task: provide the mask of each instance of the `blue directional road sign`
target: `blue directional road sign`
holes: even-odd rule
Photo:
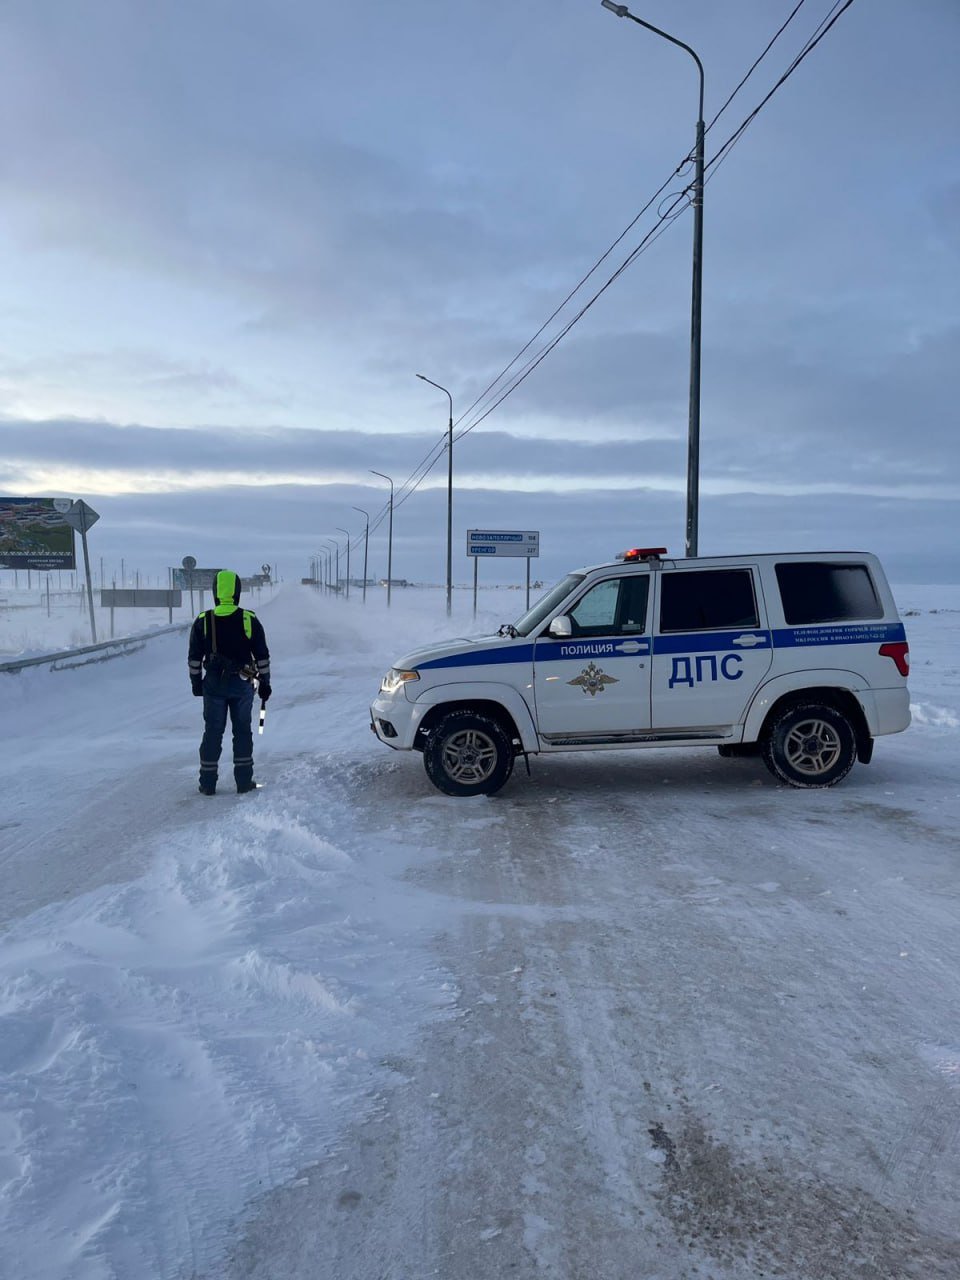
[[[467,556],[531,558],[539,558],[539,531],[484,530],[467,531]]]

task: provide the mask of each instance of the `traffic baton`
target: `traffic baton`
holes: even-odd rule
[[[258,734],[263,735],[265,721],[266,709],[265,702],[264,704],[262,701],[259,716]]]

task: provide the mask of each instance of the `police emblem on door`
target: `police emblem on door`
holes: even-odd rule
[[[608,676],[591,661],[579,676],[567,682],[569,685],[580,686],[584,693],[594,697],[598,692],[603,692],[605,685],[618,682],[617,678]]]

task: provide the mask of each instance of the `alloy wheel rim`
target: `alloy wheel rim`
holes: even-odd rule
[[[451,736],[443,745],[442,758],[444,771],[454,781],[464,784],[479,784],[489,779],[496,766],[498,755],[496,745],[488,735],[477,730],[472,729],[461,731]]]
[[[784,745],[785,756],[791,767],[801,774],[814,777],[823,775],[835,766],[841,755],[842,745],[839,733],[833,725],[819,717],[797,722],[787,733]]]

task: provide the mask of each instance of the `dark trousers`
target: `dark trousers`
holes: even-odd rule
[[[208,671],[203,680],[203,700],[204,732],[199,751],[200,759],[200,786],[212,790],[216,785],[223,737],[229,712],[232,727],[234,779],[238,788],[249,787],[253,776],[253,742],[251,722],[254,696],[253,684],[237,675],[217,678]]]

